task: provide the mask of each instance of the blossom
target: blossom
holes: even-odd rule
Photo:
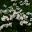
[[[23,26],[23,21],[20,21],[20,25]]]
[[[6,28],[10,26],[11,27],[12,27],[12,23],[7,24],[9,23],[5,24],[4,24],[0,26],[0,30],[4,28],[5,26]]]
[[[29,21],[22,20],[24,21],[20,21],[20,25],[24,26],[22,25],[25,24],[26,24],[27,26],[28,22]]]
[[[24,0],[25,3],[28,3],[28,0]]]
[[[20,16],[20,20],[23,20],[23,18],[24,17]]]
[[[16,19],[20,20],[20,15],[18,13]]]
[[[30,18],[30,21],[32,21],[32,18]]]
[[[12,14],[11,16],[10,14],[10,20],[14,19],[13,18]]]
[[[23,23],[26,24],[29,22],[24,20],[23,19]]]
[[[16,6],[16,10],[20,10],[20,7],[18,6]]]
[[[1,18],[1,22],[2,21],[10,20],[8,18],[8,16],[4,16],[4,14]]]
[[[28,15],[30,15],[30,12],[25,13]]]
[[[27,6],[31,4],[29,3],[24,4]]]
[[[2,11],[2,13],[7,14],[8,14],[8,10],[6,9]]]
[[[32,24],[30,23],[26,24],[29,26]]]
[[[13,3],[13,6],[16,6],[17,4],[18,3]]]

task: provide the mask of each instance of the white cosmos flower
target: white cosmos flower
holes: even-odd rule
[[[30,23],[26,24],[29,26],[32,24]]]
[[[25,4],[23,3],[21,4],[19,5],[21,6]]]
[[[20,15],[18,13],[16,19],[20,20]]]
[[[7,22],[8,21],[11,19],[7,18]]]
[[[28,22],[29,21],[22,20],[24,21],[20,21],[20,25],[23,26],[23,24],[26,24],[27,26]]]
[[[23,23],[26,24],[29,22],[24,20],[23,19]]]
[[[24,13],[23,16],[24,20],[26,17],[26,15]]]
[[[8,22],[8,19],[9,21],[8,16],[4,16],[4,14],[1,18],[1,21],[6,21],[7,20]]]
[[[12,23],[10,23],[7,25],[12,27]]]
[[[25,13],[28,15],[30,15],[30,12]]]
[[[14,10],[13,15],[17,14],[19,13],[15,11]]]
[[[11,23],[7,24],[9,23],[5,24],[4,24],[7,29],[8,26],[12,27],[12,21]]]
[[[27,2],[29,1],[28,0],[24,0],[24,4],[27,6],[31,4]]]
[[[5,18],[1,17],[1,21],[5,21]]]
[[[23,26],[23,21],[20,21],[20,25]]]
[[[22,12],[23,10],[21,8],[19,12]]]
[[[30,21],[32,21],[32,18],[30,18]]]
[[[16,6],[16,10],[20,10],[20,7],[18,6]]]
[[[25,3],[26,6],[30,5],[30,3]]]
[[[10,20],[14,19],[13,18],[13,15],[10,15]]]
[[[7,29],[8,26],[12,27],[12,21],[11,23],[7,24],[9,23],[5,24],[4,24],[0,26],[0,30],[4,28],[5,26]]]
[[[24,1],[20,1],[19,4],[23,2]]]
[[[2,13],[7,14],[8,12],[8,10],[6,9],[2,11]]]
[[[28,16],[25,17],[28,18]]]
[[[24,17],[20,16],[20,20],[23,20],[23,18]]]
[[[13,6],[16,6],[17,4],[18,3],[13,3]]]
[[[5,21],[6,20],[6,16],[5,18],[3,14],[3,17],[1,17],[1,21]]]
[[[28,3],[28,0],[24,0],[25,3]]]

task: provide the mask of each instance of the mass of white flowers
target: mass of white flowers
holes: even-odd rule
[[[2,21],[6,21],[5,20],[9,21],[9,20],[8,16],[4,16],[4,14],[1,18]]]
[[[0,11],[1,15],[2,13],[7,14],[9,15],[9,17],[4,15],[1,17],[1,21],[6,21],[7,20],[8,21],[14,19],[12,18],[18,19],[16,20],[20,20],[20,24],[22,27],[24,23],[25,24],[29,26],[32,24],[27,22],[29,22],[28,19],[28,15],[32,14],[29,12],[26,13],[26,15],[23,11],[22,13],[23,9],[22,9],[18,6],[17,5],[17,3],[13,3],[13,6],[16,6],[16,9],[14,10],[12,6],[11,6],[4,10],[1,9]],[[10,24],[4,24],[0,26],[0,30],[4,28],[2,27],[4,27],[8,28],[6,27],[11,26],[12,28],[12,23],[8,23]],[[22,4],[22,1],[19,2],[20,5],[24,5],[25,3],[26,6],[31,4],[27,2],[29,1],[27,0],[25,0]],[[4,7],[8,7],[5,5],[4,3]],[[18,1],[16,0],[10,0],[13,1]],[[11,14],[11,12],[13,12],[12,15]],[[30,21],[32,21],[31,19],[32,19],[31,17]],[[18,10],[20,11],[15,11],[17,10]],[[9,8],[9,9],[8,10],[8,8]],[[17,18],[15,18],[15,17],[16,17]],[[9,14],[9,13],[10,13],[10,14]]]
[[[27,6],[31,4],[27,2],[29,1],[28,0],[24,0],[24,2],[22,1],[19,2],[20,6],[24,5],[25,4]]]
[[[8,26],[12,27],[12,23],[7,24],[9,23],[5,24],[4,24],[0,26],[0,30],[4,28],[4,27],[8,28]]]

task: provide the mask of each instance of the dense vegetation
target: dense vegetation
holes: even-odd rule
[[[14,18],[13,21],[11,20],[13,22],[12,27],[13,28],[10,27],[6,28],[4,27],[0,32],[28,32],[32,32],[32,25],[30,26],[26,26],[28,25],[23,24],[23,26],[20,26],[19,21],[20,23],[20,21]],[[15,2],[12,2],[9,0],[0,0],[0,9],[6,10],[4,9],[6,9],[10,6],[12,5],[13,6],[12,4]],[[15,3],[18,3],[18,4],[17,5],[25,11],[22,12],[26,12],[25,13],[29,11],[30,12],[32,12],[32,4],[32,0],[29,0],[29,1],[31,4],[28,6],[24,6],[26,5],[20,6],[19,4],[18,2],[20,1],[20,0]],[[0,20],[0,26],[6,22],[3,22]],[[2,4],[6,4],[8,6],[6,8],[2,6],[4,5]],[[0,19],[2,17],[2,14],[0,14]],[[15,8],[17,7],[12,7]],[[6,23],[8,23],[7,21]],[[24,1],[25,0],[23,0],[23,1]],[[31,23],[32,23],[32,22],[31,21]],[[25,30],[26,28],[26,31]]]

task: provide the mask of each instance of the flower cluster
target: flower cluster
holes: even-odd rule
[[[27,2],[29,1],[28,0],[24,0],[24,2],[22,1],[19,2],[20,6],[25,5],[27,6],[31,4]]]
[[[32,24],[28,21],[28,18],[29,16],[28,15],[31,15],[31,13],[30,12],[28,12],[26,14],[24,12],[22,12],[23,11],[23,9],[21,9],[19,6],[17,6],[17,3],[13,3],[13,6],[16,6],[16,9],[13,9],[13,7],[11,6],[4,10],[2,10],[2,9],[0,10],[0,14],[8,14],[8,16],[4,15],[1,17],[1,21],[6,21],[7,20],[7,21],[10,21],[13,20],[14,17],[16,19],[20,21],[20,25],[23,26],[23,24],[25,24],[29,26]],[[25,5],[27,6],[30,5],[30,3],[28,3],[28,0],[26,0],[23,2],[22,1],[19,2],[20,6]],[[12,23],[9,23],[9,24],[4,24],[0,26],[0,30],[3,29],[3,27],[6,27],[7,28],[8,26],[11,26],[12,27]],[[11,0],[13,2],[13,1],[17,1],[17,0]],[[4,7],[8,7],[4,4]],[[32,21],[32,18],[30,18],[30,21]],[[8,16],[10,16],[8,17]]]
[[[12,23],[7,24],[9,23],[5,24],[4,24],[0,26],[0,30],[4,28],[4,27],[8,28],[8,26],[12,27]]]

